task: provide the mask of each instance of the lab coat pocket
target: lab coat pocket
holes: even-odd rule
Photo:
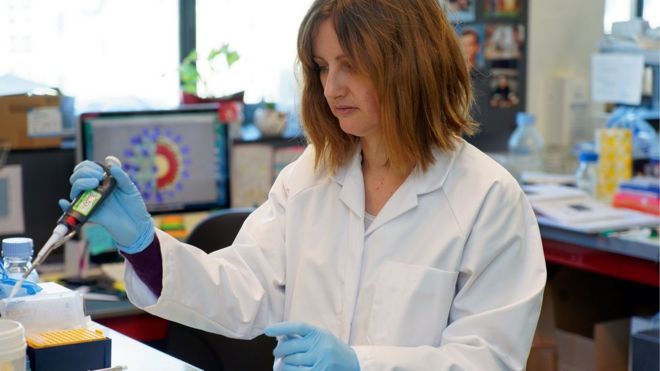
[[[453,300],[458,272],[445,271],[425,266],[386,261],[380,269],[377,282],[375,288],[368,329],[368,339],[371,344],[378,345],[417,346],[424,345],[439,345],[442,333],[446,326],[451,305]]]

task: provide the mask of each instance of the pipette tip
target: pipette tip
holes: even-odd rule
[[[25,281],[25,277],[23,277],[18,281],[16,282],[12,289],[8,298],[8,299],[12,299],[17,294],[19,289],[21,288],[24,281]]]

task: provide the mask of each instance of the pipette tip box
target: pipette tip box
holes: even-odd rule
[[[111,339],[104,336],[101,332],[88,329],[73,329],[69,330],[51,331],[25,336],[28,344],[27,353],[32,371],[68,371],[97,369],[111,367]]]

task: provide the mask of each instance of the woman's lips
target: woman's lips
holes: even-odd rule
[[[350,114],[356,110],[357,110],[357,108],[352,106],[336,106],[335,105],[334,110],[337,115],[344,116]]]

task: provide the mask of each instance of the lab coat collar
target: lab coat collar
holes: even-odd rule
[[[459,137],[456,144],[456,149],[451,152],[445,152],[438,149],[433,150],[435,163],[424,173],[418,168],[413,171],[379,213],[366,232],[368,234],[387,222],[416,207],[418,203],[418,196],[440,189],[444,183],[450,171],[457,153],[464,149],[465,141]],[[332,177],[342,188],[340,192],[340,200],[360,218],[364,218],[365,208],[363,175],[362,174],[361,164],[362,156],[359,144],[356,153],[347,166],[340,168]]]
[[[456,146],[454,150],[450,152],[443,151],[439,149],[434,149],[433,153],[435,161],[424,174],[420,169],[415,169],[409,177],[415,180],[417,194],[420,195],[432,192],[441,188],[452,169],[455,159],[459,153],[463,151],[466,143],[462,138],[456,138]]]
[[[414,169],[413,171],[385,205],[365,232],[365,236],[368,236],[380,227],[411,210],[417,207],[420,195],[426,194],[440,189],[444,183],[451,168],[457,152],[462,150],[463,143],[462,141],[457,144],[456,150],[452,152],[444,152],[438,149],[434,150],[435,163],[424,173],[418,168]]]
[[[337,170],[335,174],[332,177],[342,188],[339,196],[341,201],[354,213],[359,217],[363,219],[365,210],[364,191],[364,186],[361,165],[362,158],[361,151],[361,147],[359,143],[355,154],[347,166],[344,166]]]

